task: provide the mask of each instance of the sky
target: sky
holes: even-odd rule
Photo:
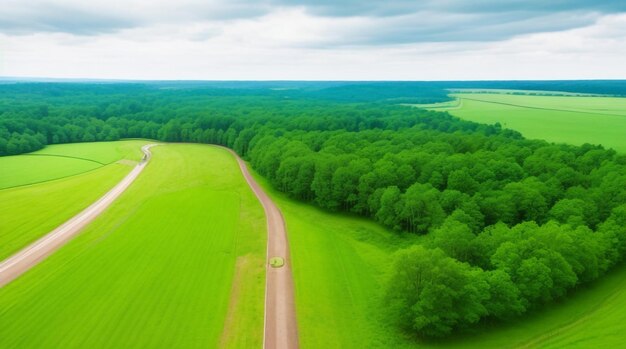
[[[616,0],[525,0],[384,0],[377,1],[340,0],[51,0],[0,0],[0,76],[11,77],[189,80],[490,80],[533,79],[626,79],[626,1]]]

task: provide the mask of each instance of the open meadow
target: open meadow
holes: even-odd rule
[[[417,105],[439,111],[447,111],[453,115],[464,119],[482,123],[492,124],[499,122],[503,127],[508,128],[521,132],[525,137],[533,139],[543,139],[552,142],[580,145],[585,143],[600,144],[607,148],[613,148],[621,152],[626,152],[626,98],[601,97],[561,96],[552,96],[494,93],[460,93],[450,95],[457,100],[438,104]]]
[[[146,169],[132,186],[103,214],[94,221],[76,238],[26,274],[0,290],[0,347],[56,348],[167,347],[259,347],[262,339],[265,242],[264,218],[261,207],[241,175],[235,159],[226,150],[204,145],[168,145],[153,148],[153,157]]]

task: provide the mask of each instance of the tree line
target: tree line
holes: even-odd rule
[[[275,187],[293,197],[335,212],[350,212],[369,217],[402,234],[425,234],[424,243],[398,252],[384,301],[400,327],[422,336],[442,336],[486,322],[508,320],[561,297],[581,283],[592,282],[622,260],[626,249],[626,156],[594,145],[572,146],[525,139],[518,133],[496,125],[485,125],[461,120],[447,114],[379,103],[338,103],[305,98],[289,99],[255,95],[217,94],[202,90],[146,90],[131,86],[116,88],[51,89],[0,93],[0,156],[37,150],[47,144],[143,138],[175,142],[192,142],[218,144],[233,148]]]

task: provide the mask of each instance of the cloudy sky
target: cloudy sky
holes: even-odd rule
[[[331,80],[442,80],[507,79],[563,79],[626,78],[626,1],[605,0],[375,0],[93,0],[0,0],[0,76],[132,79],[145,79],[268,80],[282,79]]]

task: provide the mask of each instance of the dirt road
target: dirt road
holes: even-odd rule
[[[289,248],[283,216],[278,208],[249,173],[245,163],[234,151],[225,148],[236,157],[240,168],[246,180],[263,206],[267,219],[268,242],[267,251],[266,276],[264,331],[264,349],[299,348],[294,297],[294,286],[290,264]],[[272,268],[268,262],[271,257],[282,257],[285,262],[283,266],[278,268]]]
[[[24,273],[51,254],[79,233],[82,229],[99,215],[107,208],[128,188],[144,169],[151,156],[150,148],[156,144],[150,144],[142,147],[144,156],[141,162],[125,177],[113,188],[98,200],[81,212],[54,230],[20,251],[0,263],[0,288],[12,281]]]

